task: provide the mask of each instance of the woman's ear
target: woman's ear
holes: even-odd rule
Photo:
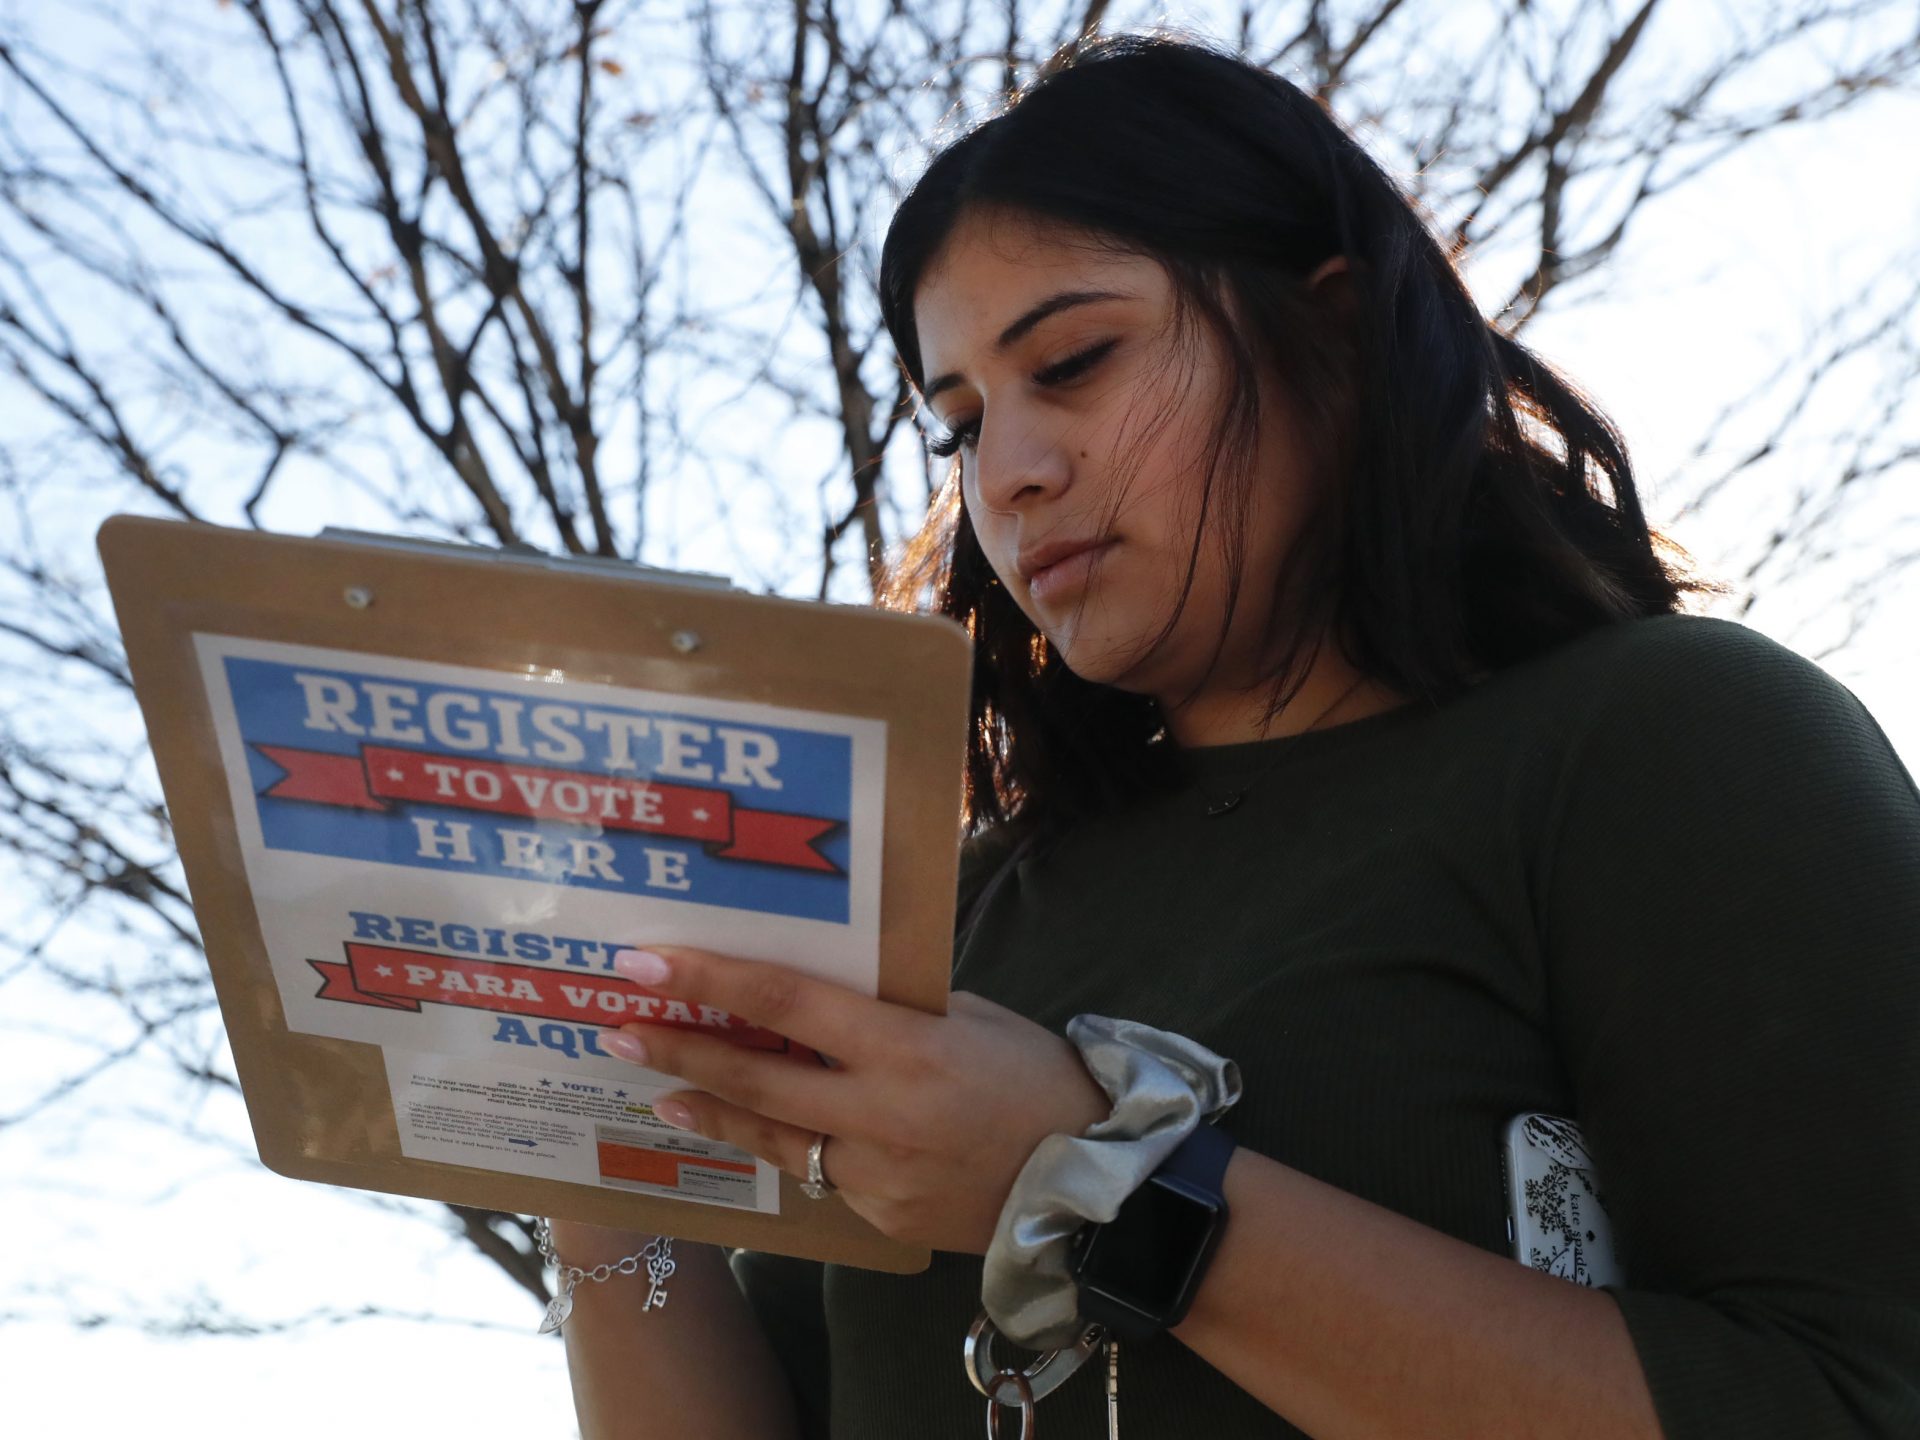
[[[1346,255],[1333,255],[1323,262],[1308,276],[1306,282],[1309,288],[1316,288],[1325,280],[1334,275],[1349,272],[1351,263]]]
[[[1361,407],[1359,366],[1360,356],[1361,294],[1354,280],[1366,262],[1338,253],[1318,264],[1304,281],[1308,297],[1328,322],[1316,328],[1320,360],[1330,381],[1321,399],[1330,433],[1339,437],[1335,449],[1343,454],[1351,442]]]
[[[1344,315],[1351,315],[1356,308],[1357,298],[1354,285],[1355,267],[1351,258],[1345,255],[1334,255],[1325,260],[1308,275],[1305,282],[1307,289],[1317,299],[1330,304]]]

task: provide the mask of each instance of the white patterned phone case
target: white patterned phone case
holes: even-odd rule
[[[1533,1111],[1515,1115],[1506,1128],[1503,1152],[1507,1190],[1509,1237],[1514,1257],[1533,1268],[1589,1287],[1624,1283],[1602,1187],[1581,1131],[1573,1120]]]

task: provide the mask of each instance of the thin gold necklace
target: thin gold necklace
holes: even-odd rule
[[[1206,803],[1203,814],[1207,818],[1216,818],[1231,812],[1239,806],[1246,796],[1272,769],[1290,748],[1282,746],[1240,788],[1222,795],[1213,795],[1195,779],[1194,786]],[[1277,740],[1291,739],[1314,731],[1358,690],[1366,677],[1358,677],[1306,727],[1290,736],[1273,737]]]

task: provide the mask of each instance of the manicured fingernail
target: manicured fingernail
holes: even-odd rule
[[[611,1032],[601,1038],[601,1044],[610,1053],[619,1058],[638,1064],[645,1064],[648,1059],[648,1049],[644,1042],[635,1036],[622,1032]]]
[[[695,1124],[692,1112],[681,1102],[668,1099],[654,1102],[652,1107],[655,1117],[673,1127],[683,1129],[693,1129]]]
[[[668,962],[661,956],[650,951],[623,948],[612,956],[613,968],[626,978],[643,985],[654,985],[665,981],[669,977],[670,969]]]

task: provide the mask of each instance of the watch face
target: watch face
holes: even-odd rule
[[[1077,1270],[1081,1283],[1156,1317],[1166,1317],[1182,1296],[1218,1217],[1218,1205],[1157,1176],[1128,1199],[1115,1220],[1094,1230]]]

